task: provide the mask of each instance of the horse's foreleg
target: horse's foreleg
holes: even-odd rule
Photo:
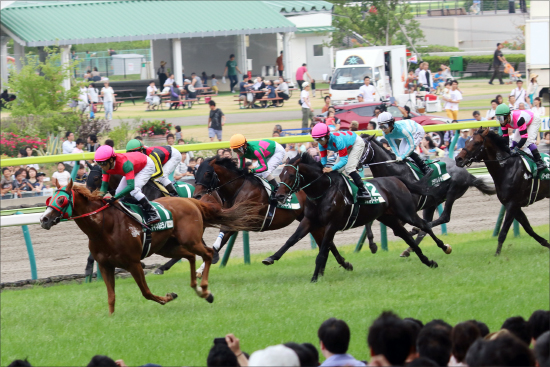
[[[173,258],[166,263],[162,265],[153,272],[155,274],[160,275],[164,274],[165,271],[167,271],[175,264],[182,259],[180,258]]]
[[[416,240],[415,238],[415,243],[419,246],[422,241],[426,235],[427,233],[416,227],[411,231],[408,233],[412,236],[417,235]],[[427,222],[432,222],[436,207],[429,207],[431,208],[427,208],[423,209],[423,219]],[[409,257],[410,253],[414,250],[410,247],[409,247],[399,255],[401,256],[399,257]]]
[[[194,244],[190,251],[202,257],[204,268],[203,266],[202,277],[200,287],[196,287],[195,289],[199,297],[204,298],[210,303],[212,303],[214,299],[213,295],[208,289],[208,281],[209,271],[211,266],[214,250],[210,248],[203,245],[201,240],[201,243]],[[191,270],[194,274],[194,264]],[[196,286],[196,279],[195,284]]]
[[[374,241],[374,236],[372,230],[372,221],[365,226],[367,232],[367,236],[369,243],[369,248],[372,254],[374,254],[376,253],[378,249],[377,245]]]
[[[150,290],[146,282],[144,273],[142,268],[140,262],[136,262],[131,264],[126,270],[130,272],[140,289],[143,295],[146,299],[151,300],[163,305],[171,301],[178,296],[174,293],[169,293],[164,297],[154,295]]]
[[[297,229],[281,248],[273,255],[270,256],[261,262],[265,265],[271,265],[282,257],[287,250],[303,238],[310,232],[311,228],[311,223],[308,218],[304,218],[300,223]]]
[[[446,254],[450,254],[452,250],[451,245],[445,245],[442,240],[441,240],[434,234],[432,229],[428,223],[422,219],[414,212],[411,219],[407,222],[410,224],[416,226],[426,233],[430,235],[430,237],[434,240],[438,247],[442,249]]]
[[[107,290],[108,297],[109,313],[113,315],[115,308],[115,267],[109,265],[105,265],[98,263],[98,266],[105,283]]]
[[[498,238],[498,242],[497,249],[495,255],[500,255],[504,241],[506,240],[507,234],[513,221],[517,214],[520,209],[516,205],[510,204],[506,206],[506,214]]]
[[[353,265],[348,262],[346,262],[344,257],[340,255],[340,254],[333,241],[330,245],[330,250],[338,263],[346,270],[351,271],[353,270]],[[322,243],[324,234],[324,228],[318,228],[311,231],[311,234],[314,238],[318,245]],[[324,273],[324,268],[319,272],[322,276]],[[319,245],[319,251],[321,249]]]
[[[325,231],[320,247],[319,253],[316,258],[315,264],[315,268],[313,276],[310,282],[316,282],[321,272],[326,266],[330,249],[330,246],[333,245],[333,241],[336,230],[334,227],[329,224],[325,229]]]
[[[548,241],[544,238],[538,235],[532,228],[525,214],[520,207],[517,212],[515,218],[522,226],[527,233],[543,246],[549,248],[550,248],[550,245]]]
[[[427,220],[432,228],[440,225],[449,222],[451,218],[451,212],[455,201],[456,201],[457,197],[454,196],[456,195],[448,195],[445,204],[443,211],[439,217],[439,218],[431,222]]]

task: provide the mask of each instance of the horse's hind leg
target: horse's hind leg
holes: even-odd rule
[[[330,246],[330,250],[338,263],[341,266],[346,270],[351,271],[353,270],[353,265],[348,262],[346,262],[344,257],[340,255],[340,254],[333,240]],[[318,244],[322,243],[324,232],[324,228],[318,228],[311,231],[311,234],[314,238],[317,243]],[[320,271],[320,275],[324,275],[324,266]],[[320,252],[321,248],[320,245],[318,246]]]
[[[163,305],[175,299],[178,296],[174,293],[168,293],[165,297],[159,296],[154,295],[150,290],[146,282],[144,273],[142,268],[140,262],[136,262],[129,265],[126,270],[130,272],[140,289],[143,295],[146,299],[151,300]]]
[[[200,298],[205,298],[209,303],[213,303],[214,298],[213,294],[208,290],[208,281],[209,271],[212,261],[214,250],[210,248],[203,245],[202,238],[201,241],[193,245],[189,250],[194,253],[202,257],[204,266],[200,287],[196,287],[196,291]],[[195,273],[194,269],[195,265],[194,258],[193,260],[193,266],[191,270],[192,273]]]
[[[550,248],[550,244],[549,244],[548,240],[547,240],[536,233],[532,228],[525,214],[522,210],[521,207],[517,212],[515,218],[522,226],[527,233],[543,246],[549,248]]]
[[[417,235],[416,240],[415,238],[415,243],[419,246],[422,241],[426,235],[427,233],[423,231],[419,228],[412,228],[414,229],[410,232],[411,236]],[[432,222],[436,207],[429,207],[431,208],[427,208],[423,209],[423,219],[427,222]],[[409,257],[410,253],[413,251],[411,247],[409,247],[399,255],[401,256],[399,257]]]
[[[216,264],[219,260],[219,252],[225,245],[228,242],[232,235],[237,232],[231,231],[226,231],[220,230],[220,234],[223,234],[223,236],[218,235],[218,236],[212,247],[215,251],[213,253],[212,264]],[[204,262],[199,268],[196,273],[197,277],[201,278],[206,264]],[[206,245],[203,240],[204,247],[206,247]]]
[[[500,255],[502,248],[502,246],[507,236],[507,234],[520,208],[513,204],[507,204],[506,207],[506,214],[498,238],[498,242],[497,249],[495,255]]]
[[[115,308],[115,267],[108,265],[103,265],[98,262],[98,266],[105,283],[107,290],[108,297],[109,313],[113,315]]]
[[[437,246],[443,250],[447,254],[451,253],[452,249],[450,245],[445,245],[442,240],[441,240],[434,234],[432,229],[428,223],[417,215],[416,213],[412,213],[410,218],[407,222],[412,225],[416,226],[422,230],[425,233],[429,234],[432,239],[436,242]]]
[[[265,265],[272,265],[276,261],[280,259],[288,249],[294,245],[303,238],[309,233],[312,227],[311,223],[306,216],[300,223],[297,229],[279,250],[274,254],[261,261]],[[321,242],[317,242],[319,246]]]
[[[167,271],[174,265],[179,261],[182,259],[180,258],[173,258],[163,265],[162,265],[153,272],[155,274],[160,275],[164,274],[165,271]]]
[[[367,232],[367,236],[369,243],[369,248],[372,254],[374,254],[376,253],[378,249],[377,245],[374,241],[374,236],[372,230],[372,223],[374,222],[369,222],[365,227]]]

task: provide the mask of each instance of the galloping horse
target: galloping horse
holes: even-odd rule
[[[550,198],[550,181],[546,181],[534,180],[525,167],[521,158],[511,156],[508,142],[489,129],[480,128],[471,138],[467,140],[465,146],[456,158],[456,162],[459,167],[467,166],[476,161],[484,161],[487,168],[495,183],[498,200],[506,207],[506,215],[498,239],[498,245],[495,255],[499,255],[510,227],[514,219],[518,221],[527,233],[543,246],[550,248],[549,242],[534,232],[522,208],[545,198]],[[537,186],[538,181],[538,187],[536,194],[532,195],[533,188]]]
[[[423,219],[427,221],[432,228],[450,221],[452,208],[456,200],[463,196],[470,187],[475,187],[481,192],[486,195],[493,195],[497,192],[494,187],[487,184],[483,179],[475,177],[464,168],[458,167],[452,159],[444,158],[438,158],[446,163],[447,170],[451,178],[442,182],[436,187],[430,188],[429,195],[420,195],[420,191],[413,190],[409,185],[409,187],[417,204],[417,210],[423,209]],[[382,163],[391,160],[395,160],[394,154],[383,147],[381,143],[377,141],[374,135],[367,135],[365,140],[366,146],[366,156],[363,164],[370,164],[369,167],[374,177],[389,177],[393,176],[401,178],[409,182],[414,182],[416,179],[407,164],[399,163]],[[445,201],[444,210],[437,220],[433,220],[435,209]],[[420,244],[426,233],[420,232],[416,240],[416,244]],[[401,256],[408,256],[412,248],[408,248]]]
[[[233,161],[229,158],[209,158],[201,164],[196,174],[196,186],[194,197],[201,200],[206,195],[216,191],[223,202],[223,206],[227,208],[242,202],[256,203],[257,213],[261,220],[257,222],[250,220],[250,227],[260,228],[267,213],[269,205],[269,197],[262,183],[253,175],[243,170],[238,169]],[[306,203],[306,194],[302,192],[296,192],[300,205],[300,209],[276,209],[271,225],[264,230],[274,230],[286,227],[295,220],[302,221],[304,210]],[[353,270],[352,265],[345,261],[331,241],[328,245],[339,264],[347,270]],[[219,249],[225,245],[234,232],[222,226],[221,230],[224,234]],[[321,243],[324,231],[320,228],[311,232],[317,243]],[[271,265],[273,261],[267,264],[264,259],[264,264]]]
[[[403,226],[400,221],[416,226],[428,233],[445,253],[449,254],[452,250],[450,246],[445,244],[434,235],[428,223],[419,217],[416,213],[416,203],[404,183],[397,178],[393,177],[372,179],[368,182],[373,185],[385,202],[376,204],[361,205],[354,223],[348,226],[353,208],[352,205],[346,205],[351,197],[341,174],[337,172],[323,173],[323,166],[307,154],[302,154],[288,161],[280,175],[281,183],[277,192],[277,200],[284,201],[290,194],[302,190],[306,193],[309,199],[306,204],[305,216],[295,233],[291,236],[280,250],[269,258],[277,259],[300,239],[312,231],[324,231],[312,281],[317,281],[320,271],[326,264],[329,244],[333,244],[333,240],[337,231],[362,226],[376,219],[394,230],[394,234],[405,240],[413,249],[423,263],[430,267],[437,267],[437,263],[424,255],[410,234]]]
[[[68,185],[59,189],[52,198],[48,199],[46,210],[39,220],[42,228],[49,229],[63,218],[74,219],[77,225],[89,237],[89,248],[100,269],[107,288],[108,296],[109,312],[113,314],[115,303],[115,267],[126,269],[131,273],[145,298],[164,305],[177,297],[176,293],[168,293],[165,297],[154,295],[147,285],[140,261],[141,257],[157,254],[170,258],[186,258],[190,265],[191,286],[200,297],[212,303],[214,298],[208,287],[208,272],[212,261],[213,250],[203,245],[202,238],[204,227],[215,226],[225,223],[233,230],[241,230],[255,214],[245,202],[228,210],[221,209],[219,205],[200,202],[194,199],[172,198],[161,198],[156,201],[173,214],[173,228],[153,232],[149,252],[144,251],[142,225],[120,208],[119,204],[107,205],[96,193],[92,193],[86,188],[70,181]],[[197,287],[195,268],[195,255],[201,256],[206,264],[200,287]]]

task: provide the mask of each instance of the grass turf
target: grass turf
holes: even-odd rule
[[[373,256],[367,249],[353,254],[353,246],[345,246],[340,249],[356,269],[351,273],[339,268],[331,255],[324,277],[316,284],[309,283],[317,251],[298,251],[287,254],[283,260],[268,268],[260,264],[263,255],[252,256],[252,265],[243,265],[241,259],[233,259],[224,270],[216,266],[211,270],[210,286],[217,299],[212,305],[198,298],[189,287],[188,263],[182,263],[163,276],[148,275],[147,280],[153,292],[163,295],[168,292],[177,292],[181,297],[163,307],[142,297],[133,279],[121,279],[116,282],[117,300],[115,316],[108,316],[106,289],[103,283],[65,285],[16,291],[4,291],[1,295],[1,365],[6,365],[16,358],[28,358],[33,365],[86,365],[94,354],[106,354],[115,359],[123,358],[128,365],[141,365],[149,362],[164,365],[204,365],[213,339],[231,332],[241,339],[242,349],[251,352],[270,345],[289,341],[318,343],[316,332],[321,322],[330,317],[345,319],[351,327],[352,337],[349,352],[359,359],[369,359],[366,341],[367,328],[383,310],[393,310],[403,317],[411,316],[426,322],[435,318],[441,318],[452,324],[473,318],[486,322],[492,331],[497,330],[507,317],[519,315],[527,318],[536,309],[549,309],[549,253],[523,232],[521,238],[508,237],[501,257],[493,257],[497,242],[488,231],[446,236],[444,241],[453,245],[453,253],[447,256],[430,241],[423,243],[424,254],[440,263],[438,269],[430,269],[421,264],[415,255],[405,259],[397,256],[405,247],[402,241],[390,243],[390,252],[380,251]],[[547,239],[550,228],[546,225],[534,229]]]

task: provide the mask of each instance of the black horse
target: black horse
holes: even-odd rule
[[[496,192],[494,186],[488,184],[485,180],[476,177],[471,174],[464,168],[457,166],[453,160],[448,158],[438,158],[446,163],[447,171],[452,178],[442,182],[437,187],[429,188],[429,195],[421,195],[424,193],[428,193],[427,188],[422,188],[414,185],[406,184],[416,180],[410,168],[404,163],[392,163],[382,164],[387,161],[395,160],[395,155],[391,152],[383,147],[381,143],[373,136],[367,135],[365,139],[366,146],[365,150],[366,154],[363,164],[369,164],[369,167],[374,177],[387,177],[394,176],[402,179],[412,193],[417,205],[417,210],[423,209],[423,219],[429,222],[430,227],[434,227],[450,221],[452,208],[456,200],[463,196],[470,187],[474,187],[484,194],[493,196]],[[433,220],[435,211],[439,205],[445,202],[444,210],[437,220]],[[427,233],[419,232],[418,236],[416,239],[416,245],[420,243]],[[408,256],[412,248],[408,248],[401,256]],[[416,230],[411,233],[415,235],[418,231]]]
[[[350,219],[353,208],[349,200],[352,200],[343,177],[338,172],[322,173],[323,166],[307,154],[301,154],[288,161],[280,175],[281,183],[277,192],[277,199],[284,202],[291,193],[303,190],[308,197],[305,209],[305,215],[296,231],[279,251],[267,259],[269,261],[278,260],[287,250],[310,232],[323,228],[324,234],[320,247],[312,282],[317,281],[320,269],[325,267],[329,248],[337,231],[362,226],[376,219],[392,229],[395,235],[405,240],[413,249],[423,263],[430,267],[437,267],[437,263],[427,258],[401,223],[402,222],[416,226],[428,233],[445,253],[449,254],[452,250],[450,246],[445,244],[434,235],[428,223],[419,217],[416,212],[416,202],[403,182],[394,177],[376,178],[369,181],[386,202],[375,204],[361,205],[355,219]]]
[[[532,177],[525,167],[520,157],[510,156],[508,141],[489,129],[480,128],[473,137],[467,140],[465,146],[456,158],[457,165],[461,167],[466,166],[475,161],[484,161],[487,168],[495,183],[498,200],[506,207],[506,215],[498,239],[498,244],[495,256],[499,255],[512,222],[515,218],[523,227],[526,232],[544,247],[550,248],[549,242],[534,232],[522,208],[545,198],[550,198],[550,181],[541,181]]]

